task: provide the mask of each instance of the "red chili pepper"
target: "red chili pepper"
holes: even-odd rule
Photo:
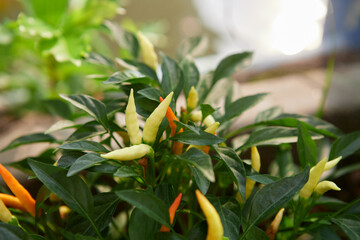
[[[180,204],[182,197],[182,193],[179,193],[179,194],[175,199],[174,201],[169,208],[170,225],[171,224],[172,224],[174,220],[175,214]],[[168,232],[171,230],[168,228],[164,225],[162,225],[160,231],[161,232]]]

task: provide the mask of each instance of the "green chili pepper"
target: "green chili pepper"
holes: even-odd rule
[[[173,95],[172,91],[158,106],[147,119],[144,126],[143,131],[143,139],[144,143],[151,145],[154,143],[160,125],[162,121],[166,114],[168,106],[169,106]]]
[[[139,125],[137,117],[135,102],[134,100],[133,89],[131,89],[129,97],[127,106],[125,112],[125,120],[128,134],[130,138],[130,143],[134,145],[141,144],[142,140],[141,134],[139,130]]]
[[[149,145],[145,144],[138,144],[140,145],[135,145],[133,146],[120,149],[104,154],[101,154],[101,157],[108,159],[112,159],[122,161],[127,161],[139,159],[145,156],[150,156],[154,154],[153,150]]]

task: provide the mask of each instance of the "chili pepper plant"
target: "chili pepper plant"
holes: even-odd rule
[[[345,134],[330,123],[315,117],[283,112],[280,107],[273,107],[258,113],[254,123],[244,126],[234,125],[235,120],[261,101],[266,101],[267,92],[233,99],[232,79],[232,75],[251,59],[252,52],[244,52],[231,55],[223,59],[213,71],[201,76],[192,56],[200,42],[198,38],[188,39],[181,47],[176,61],[163,53],[157,54],[149,40],[143,34],[137,34],[140,50],[140,56],[135,50],[131,60],[122,59],[117,71],[103,82],[110,86],[101,100],[85,95],[60,95],[65,103],[68,118],[59,120],[45,132],[22,136],[11,142],[3,151],[38,142],[50,142],[49,148],[41,154],[10,164],[37,179],[42,184],[39,189],[32,189],[31,194],[8,172],[7,167],[0,165],[0,174],[9,188],[2,188],[0,196],[0,221],[1,239],[219,239],[335,239],[345,238],[356,239],[360,237],[359,198],[349,203],[326,195],[328,191],[338,191],[342,190],[331,180],[354,170],[356,165],[342,169],[337,167],[338,161],[344,161],[359,150],[360,132]],[[263,152],[264,146],[275,151],[274,157],[270,158]],[[269,170],[260,168],[264,161],[270,162]]]

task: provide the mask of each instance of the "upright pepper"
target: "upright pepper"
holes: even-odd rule
[[[170,224],[172,224],[174,220],[175,216],[175,214],[180,204],[182,197],[182,193],[180,193],[175,199],[174,201],[169,208],[169,212]],[[168,232],[171,230],[168,228],[164,225],[162,225],[160,231],[161,232]]]
[[[35,201],[30,194],[16,179],[1,163],[0,165],[0,174],[9,188],[20,201],[21,203],[28,212],[33,216],[35,216],[36,211],[35,210]]]
[[[0,193],[0,200],[2,200],[4,204],[8,207],[15,208],[23,211],[27,211],[26,210],[18,198],[14,196],[8,194]]]
[[[153,150],[149,145],[145,144],[138,144],[140,145],[135,145],[133,146],[115,150],[111,152],[105,154],[101,154],[101,158],[112,159],[122,161],[129,161],[139,159],[147,155],[149,155],[153,154]]]
[[[337,165],[342,158],[342,156],[340,156],[336,158],[330,161],[329,161],[325,164],[324,171],[326,171],[332,168]]]
[[[195,192],[197,200],[205,216],[207,222],[208,228],[206,240],[222,240],[222,239],[224,232],[223,226],[219,215],[215,208],[203,194],[198,190],[195,191]]]
[[[8,208],[5,205],[1,199],[0,200],[0,221],[7,223],[12,220],[12,215]]]
[[[187,104],[188,112],[190,112],[197,106],[198,102],[199,98],[198,100],[198,94],[195,88],[193,87],[195,86],[192,86],[189,92],[187,100]]]
[[[125,120],[128,134],[130,138],[130,143],[134,145],[141,144],[142,140],[142,137],[139,129],[139,125],[137,117],[136,109],[133,92],[133,89],[131,89],[130,94],[128,99],[128,103],[125,112]]]
[[[141,52],[144,63],[146,64],[155,70],[156,70],[158,63],[158,59],[154,49],[154,47],[153,45],[146,36],[145,36],[139,31],[137,35],[139,41],[140,47]]]
[[[324,170],[324,169],[327,159],[325,158],[320,161],[313,167],[310,170],[309,178],[307,182],[304,186],[300,191],[300,197],[307,198],[309,198],[313,192],[313,191],[317,184]]]
[[[151,114],[146,120],[143,130],[143,139],[144,143],[151,145],[154,143],[158,130],[163,118],[165,117],[166,113],[171,101],[173,95],[172,91],[159,105]]]
[[[274,219],[271,223],[267,230],[266,231],[267,236],[272,240],[274,239],[277,232],[279,228],[279,226],[283,216],[284,208],[283,208],[279,210],[279,211],[276,215]]]
[[[169,123],[169,125],[171,129],[171,136],[175,136],[177,127],[174,121],[178,121],[178,119],[169,106],[167,109],[166,116]],[[179,155],[182,153],[184,144],[180,142],[174,142],[173,145],[173,150],[172,150],[174,154]],[[160,102],[163,102],[164,100],[161,96],[160,98]],[[179,133],[183,132],[183,128],[182,127],[179,131]]]
[[[253,169],[258,172],[260,171],[261,163],[260,156],[258,151],[256,147],[257,146],[252,146],[251,149],[251,164]],[[255,181],[252,180],[248,178],[246,180],[246,199],[248,199],[248,198],[251,194],[255,184]]]

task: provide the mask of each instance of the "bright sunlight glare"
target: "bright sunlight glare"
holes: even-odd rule
[[[272,24],[272,47],[286,55],[294,55],[299,53],[304,50],[310,50],[318,48],[321,44],[323,31],[322,27],[323,25],[327,10],[326,4],[326,0],[282,0],[282,9]]]

